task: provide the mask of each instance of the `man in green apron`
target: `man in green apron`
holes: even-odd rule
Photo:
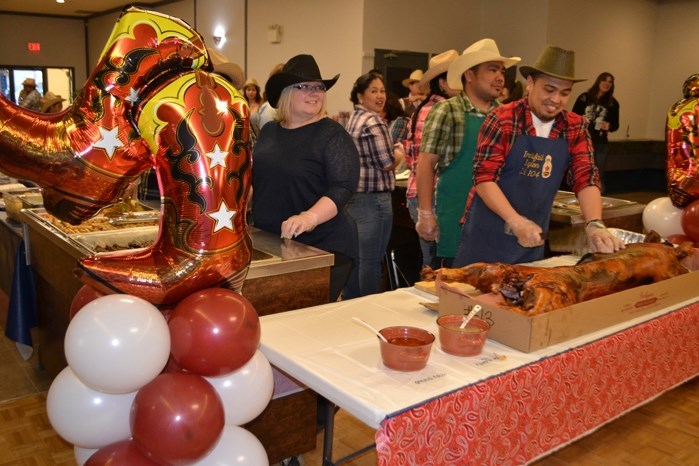
[[[595,165],[591,140],[585,118],[563,109],[570,99],[573,83],[583,80],[574,78],[574,52],[548,45],[533,65],[520,67],[520,72],[527,80],[527,97],[500,107],[488,115],[480,130],[473,170],[475,183],[469,203],[456,257],[452,266],[460,267],[476,262],[496,262],[515,263],[530,262],[544,258],[544,239],[548,230],[553,199],[564,177],[575,192],[583,215],[587,223],[585,229],[590,249],[594,252],[611,252],[623,248],[623,242],[608,231],[601,220],[602,206],[598,171]]]
[[[505,57],[501,55],[495,42],[491,39],[483,39],[468,47],[448,68],[447,79],[450,89],[463,89],[459,95],[435,104],[425,121],[416,175],[417,196],[419,201],[417,231],[422,239],[437,242],[437,258],[441,260],[442,266],[449,267],[455,255],[461,231],[461,221],[472,182],[473,158],[479,129],[487,114],[496,107],[505,82],[504,69],[521,61],[519,57]],[[435,172],[438,176],[435,186]]]

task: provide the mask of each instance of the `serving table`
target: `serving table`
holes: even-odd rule
[[[271,363],[377,431],[375,437],[379,465],[442,465],[487,464],[516,465],[529,463],[585,435],[699,373],[699,297],[627,322],[531,353],[523,353],[488,339],[481,356],[460,358],[444,353],[435,341],[427,367],[419,372],[403,373],[386,369],[381,362],[377,337],[351,321],[355,315],[378,328],[394,325],[414,325],[436,332],[436,314],[420,303],[436,301],[436,297],[413,288],[405,288],[381,294],[263,317],[261,349]],[[331,447],[326,440],[324,465],[333,465]]]

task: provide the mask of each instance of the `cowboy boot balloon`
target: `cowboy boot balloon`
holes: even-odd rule
[[[62,219],[78,223],[119,198],[128,184],[145,168],[154,166],[166,201],[161,209],[160,231],[155,244],[137,255],[117,254],[84,259],[80,264],[79,277],[104,292],[119,292],[133,294],[157,304],[174,302],[195,291],[209,286],[224,285],[239,290],[249,265],[251,249],[242,215],[235,217],[236,212],[244,212],[250,182],[247,107],[242,97],[219,77],[191,70],[210,66],[203,39],[183,21],[164,15],[129,7],[121,16],[90,79],[73,106],[61,114],[50,116],[16,110],[12,104],[4,102],[0,109],[0,167],[12,175],[36,181],[43,186],[47,209]],[[203,161],[207,153],[217,161],[213,168],[206,168]],[[200,207],[197,214],[187,208],[190,201]],[[216,211],[207,210],[210,202],[220,201]],[[28,146],[22,132],[32,135]],[[166,115],[164,119],[152,112],[161,112],[160,105]],[[22,145],[29,150],[16,150]]]
[[[245,215],[251,175],[251,161],[248,140],[248,109],[243,97],[221,77],[201,71],[183,73],[162,85],[137,105],[134,117],[140,132],[155,155],[155,167],[163,200],[159,235],[154,245],[137,254],[112,254],[85,258],[80,261],[79,275],[82,281],[105,293],[118,292],[139,296],[155,304],[173,304],[195,291],[213,286],[222,286],[240,291],[252,253],[252,245],[246,229]]]
[[[118,21],[97,65],[71,107],[58,114],[40,114],[15,106],[4,97],[0,98],[0,171],[12,176],[33,181],[43,188],[44,205],[48,211],[60,219],[77,224],[93,216],[100,210],[118,200],[132,181],[151,165],[150,154],[130,120],[131,103],[146,84],[178,67],[202,67],[206,62],[206,52],[202,37],[181,20],[135,8],[127,8]]]

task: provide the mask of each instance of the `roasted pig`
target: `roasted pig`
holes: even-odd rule
[[[625,249],[609,254],[596,253],[584,256],[577,265],[545,268],[499,263],[476,263],[460,268],[443,268],[436,270],[424,269],[422,275],[423,280],[439,279],[444,282],[460,282],[470,284],[482,292],[500,295],[502,303],[513,311],[528,315],[536,315],[638,286],[652,283],[687,273],[688,269],[680,262],[692,254],[691,242],[675,247],[659,243],[638,243],[627,245]]]

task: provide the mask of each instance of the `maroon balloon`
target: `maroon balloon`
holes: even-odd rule
[[[100,449],[91,456],[84,464],[84,466],[119,466],[123,465],[136,466],[159,466],[155,462],[146,457],[134,444],[131,439],[111,444]]]
[[[150,459],[161,465],[183,465],[192,463],[207,454],[216,444],[223,430],[224,424],[224,409],[219,396],[213,386],[200,376],[182,372],[174,372],[160,375],[138,391],[131,408],[130,420],[134,444]]]
[[[178,303],[170,317],[169,324],[171,339],[171,354],[178,365],[187,371],[204,376],[221,376],[237,370],[248,362],[253,356],[259,344],[261,332],[259,318],[253,306],[246,298],[231,290],[220,288],[209,288],[190,295]]]
[[[694,242],[699,242],[699,199],[692,202],[682,210],[681,224],[684,232],[687,237],[689,237]]]
[[[683,243],[686,242],[692,242],[692,240],[687,236],[683,234],[676,234],[674,235],[670,235],[666,238],[670,243],[678,245]]]
[[[78,291],[74,297],[71,303],[69,314],[71,320],[79,310],[87,304],[92,301],[105,295],[92,287],[88,285],[83,285]]]

